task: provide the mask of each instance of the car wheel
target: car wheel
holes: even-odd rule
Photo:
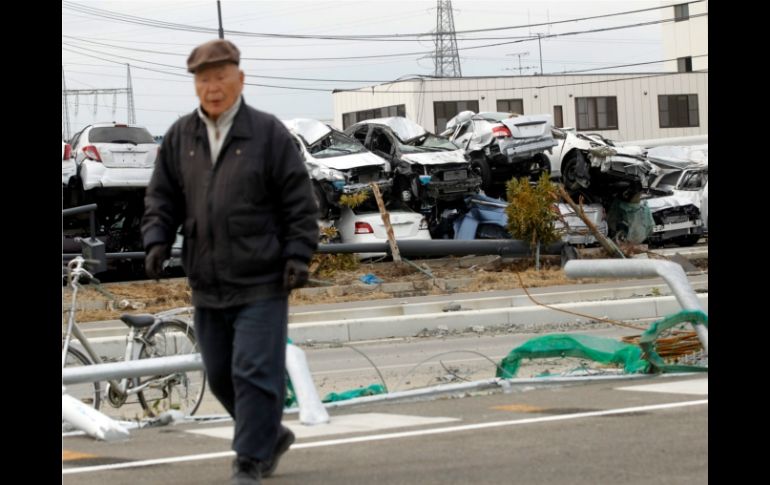
[[[482,178],[481,186],[485,191],[489,189],[492,183],[492,177],[491,172],[488,161],[481,155],[475,155],[471,160],[471,168],[474,173]]]
[[[313,196],[316,206],[318,210],[320,219],[327,219],[329,211],[329,207],[323,190],[318,183],[313,183]]]
[[[581,160],[585,161],[582,155],[579,151],[574,151],[562,162],[561,173],[562,182],[568,191],[576,191],[582,188],[588,188],[590,181],[588,177],[588,173],[584,174],[581,173],[583,170],[587,172],[587,166],[581,167]]]
[[[550,162],[548,158],[542,154],[539,154],[534,157],[534,160],[537,164],[537,168],[530,171],[530,180],[534,182],[538,181],[542,173],[550,174]]]

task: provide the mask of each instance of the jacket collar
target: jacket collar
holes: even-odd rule
[[[235,116],[230,130],[226,139],[235,138],[250,138],[254,135],[251,129],[251,123],[245,100],[242,95],[240,106]],[[206,141],[208,136],[206,126],[198,114],[198,109],[192,112],[191,121],[193,122],[189,125],[189,132],[197,138],[202,138]]]

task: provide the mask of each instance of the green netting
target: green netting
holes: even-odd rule
[[[379,384],[374,384],[369,386],[357,388],[340,393],[331,393],[323,398],[322,402],[326,403],[346,400],[364,396],[382,394],[386,392],[384,387]]]
[[[642,359],[642,352],[640,348],[634,345],[626,344],[612,339],[583,335],[560,334],[562,335],[548,335],[531,339],[520,346],[512,350],[501,362],[496,373],[496,377],[509,378],[515,377],[523,358],[570,357],[585,358],[607,364],[622,364],[626,373],[646,372],[649,363]]]
[[[704,312],[697,310],[683,310],[675,314],[666,317],[653,323],[641,336],[639,342],[639,346],[642,350],[645,359],[649,361],[652,372],[679,372],[708,371],[708,367],[695,366],[676,364],[666,364],[665,362],[655,350],[655,341],[662,332],[680,324],[689,322],[693,324],[701,324],[708,328],[708,316]]]
[[[615,199],[610,206],[607,216],[607,222],[611,234],[623,233],[626,241],[636,244],[640,244],[652,234],[655,223],[650,210],[646,203],[630,203]]]

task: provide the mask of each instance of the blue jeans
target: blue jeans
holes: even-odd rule
[[[235,431],[232,448],[238,454],[263,462],[271,458],[278,435],[286,392],[285,363],[288,317],[288,296],[278,296],[259,300],[245,305],[222,309],[196,308],[194,318],[196,331],[204,365],[212,392],[234,419]]]

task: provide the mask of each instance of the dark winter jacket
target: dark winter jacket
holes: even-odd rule
[[[193,306],[221,308],[248,303],[260,298],[287,293],[281,288],[285,261],[292,257],[309,263],[318,242],[317,212],[307,171],[285,127],[276,117],[250,107],[243,102],[235,117],[215,164],[211,163],[206,126],[196,112],[179,119],[164,136],[153,174],[145,196],[145,212],[142,224],[143,243],[146,250],[158,243],[173,244],[178,226],[183,225],[183,266],[193,291]]]

